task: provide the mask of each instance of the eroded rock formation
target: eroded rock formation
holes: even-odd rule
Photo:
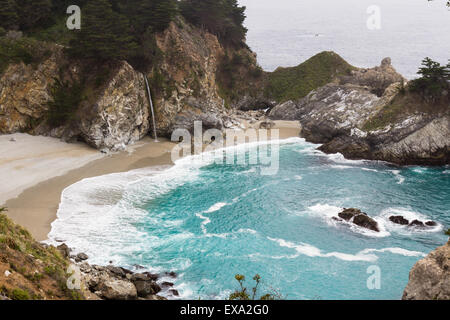
[[[404,291],[403,300],[450,300],[450,240],[447,244],[435,250],[426,257],[415,264],[410,273],[408,284]]]

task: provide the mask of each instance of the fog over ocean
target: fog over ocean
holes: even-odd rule
[[[450,57],[450,11],[446,6],[445,0],[331,0],[239,0],[239,4],[247,6],[247,16],[246,25],[248,29],[247,43],[258,55],[258,61],[265,70],[272,71],[279,66],[295,66],[321,51],[332,50],[339,54],[350,63],[359,67],[372,67],[379,64],[384,57],[391,56],[394,67],[407,78],[414,78],[423,58],[429,57],[445,65]],[[366,23],[370,16],[367,11],[371,5],[379,6],[381,15],[381,30],[369,30]]]

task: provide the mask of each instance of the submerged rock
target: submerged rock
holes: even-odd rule
[[[450,300],[450,240],[447,244],[435,250],[426,257],[415,264],[410,273],[409,277],[409,281],[404,291],[402,299],[405,300]]]

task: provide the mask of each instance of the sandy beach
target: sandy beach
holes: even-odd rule
[[[51,223],[55,220],[62,191],[69,186],[83,179],[112,173],[123,172],[152,166],[171,165],[171,150],[175,144],[162,138],[157,144],[148,136],[125,151],[109,155],[104,154],[82,143],[69,144],[53,138],[20,134],[0,136],[0,148],[2,152],[0,156],[0,206],[8,207],[7,215],[17,223],[28,229],[37,241],[46,240],[51,228]],[[279,129],[279,139],[285,139],[291,137],[298,137],[300,133],[300,126],[298,122],[284,121],[276,121],[275,129]]]

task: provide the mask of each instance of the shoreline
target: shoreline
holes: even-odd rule
[[[48,235],[51,230],[51,223],[57,219],[57,213],[63,190],[75,183],[84,179],[104,175],[129,171],[149,167],[174,165],[171,159],[171,149],[177,144],[163,138],[157,144],[148,136],[134,145],[129,147],[129,151],[124,151],[109,155],[105,155],[94,149],[90,149],[86,144],[76,144],[78,148],[82,148],[91,158],[74,159],[80,161],[76,167],[68,165],[62,167],[59,174],[48,168],[46,172],[52,174],[50,178],[32,181],[28,181],[28,185],[22,187],[21,191],[16,197],[12,196],[4,201],[3,206],[7,207],[7,215],[16,223],[26,228],[38,242],[48,240]],[[299,137],[301,129],[300,124],[296,121],[275,121],[274,129],[279,129],[279,139],[286,139],[292,137]],[[27,143],[34,145],[39,137],[28,136]],[[260,121],[252,125],[246,125],[246,129],[258,128]],[[47,138],[62,144],[66,148],[73,144],[65,144],[57,139]],[[5,163],[0,159],[0,171],[5,169]],[[26,170],[14,175],[27,175]],[[2,136],[9,139],[13,135]],[[9,193],[2,191],[2,195]],[[40,153],[45,156],[45,152]],[[58,145],[57,149],[62,147]],[[52,150],[47,152],[56,152]]]

